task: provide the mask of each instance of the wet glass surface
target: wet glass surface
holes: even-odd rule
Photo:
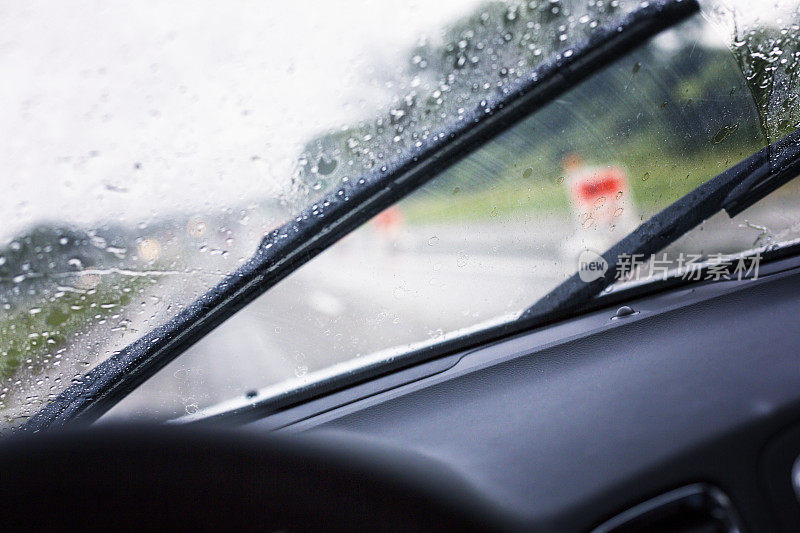
[[[18,424],[83,373],[180,310],[246,261],[264,235],[323,195],[404,154],[550,58],[565,55],[597,28],[638,7],[639,2],[470,2],[295,3],[266,7],[176,3],[147,9],[88,2],[80,9],[33,3],[0,7],[0,65],[13,81],[0,87],[0,118],[6,125],[1,150],[3,224],[0,233],[0,406],[3,426]],[[223,400],[292,387],[487,323],[510,319],[575,271],[581,249],[604,250],[648,217],[709,178],[797,126],[797,8],[783,3],[766,17],[741,4],[704,3],[703,13],[568,93],[461,162],[300,269],[165,368],[107,416],[171,418],[192,413]],[[790,184],[736,218],[715,217],[674,245],[669,253],[725,254],[792,240],[800,229],[795,185]]]

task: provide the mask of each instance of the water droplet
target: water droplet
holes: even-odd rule
[[[322,175],[330,175],[336,168],[338,163],[336,159],[332,158],[328,159],[324,155],[319,158],[317,165],[317,172]]]
[[[726,125],[719,129],[715,134],[712,139],[713,144],[718,144],[722,142],[731,134],[737,131],[739,126],[738,124],[731,125]]]

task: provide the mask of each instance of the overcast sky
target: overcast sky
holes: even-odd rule
[[[143,2],[25,0],[0,2],[0,239],[5,240],[22,227],[42,219],[94,225],[106,218],[134,223],[179,207],[182,211],[232,205],[275,194],[286,184],[293,163],[304,141],[321,131],[371,116],[393,91],[384,84],[392,67],[403,68],[407,51],[421,35],[435,37],[448,22],[475,9],[476,0],[288,1],[171,1],[145,7]],[[377,75],[372,71],[375,65],[385,70]]]
[[[374,80],[373,65],[404,67],[407,51],[421,35],[435,35],[444,24],[474,9],[475,1],[269,1],[254,2],[210,1],[164,2],[144,8],[142,2],[62,2],[28,1],[0,3],[0,186],[0,239],[40,218],[90,224],[109,217],[135,222],[174,207],[185,209],[240,204],[242,200],[265,197],[283,186],[303,142],[318,132],[372,115],[392,91],[384,86],[386,72]]]

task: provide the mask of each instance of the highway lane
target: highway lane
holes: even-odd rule
[[[524,309],[573,272],[577,261],[562,251],[572,229],[564,220],[545,220],[539,225],[504,223],[434,225],[417,227],[391,240],[365,228],[309,263],[177,359],[110,413],[111,417],[173,418],[281,381],[296,379],[338,362],[365,356],[383,349],[436,338],[442,334]],[[722,252],[744,249],[756,244],[764,226],[782,227],[798,213],[794,209],[753,211],[733,222],[723,214],[713,218],[671,248],[671,253]]]
[[[437,338],[448,332],[512,312],[519,311],[559,281],[559,271],[547,259],[458,253],[426,253],[411,251],[377,254],[368,260],[354,248],[327,252],[307,265],[224,324],[163,370],[109,413],[110,417],[172,418],[286,380],[298,378],[341,361],[368,355],[379,350]]]
[[[299,378],[339,362],[366,356],[383,349],[438,338],[441,334],[521,311],[574,271],[577,259],[564,250],[574,227],[569,219],[539,217],[464,223],[435,224],[409,227],[395,236],[383,235],[372,227],[365,227],[310,262],[223,325],[168,366],[117,407],[110,415],[173,418],[268,385]],[[183,260],[192,268],[162,276],[115,320],[101,321],[71,344],[54,367],[20,377],[7,391],[2,414],[9,419],[32,412],[81,374],[176,312],[180,305],[200,295],[223,272],[231,272],[255,245],[253,240],[237,239],[224,255],[186,249]],[[800,216],[797,209],[789,205],[781,209],[754,209],[733,221],[719,214],[673,246],[672,251],[727,252],[755,245],[764,228],[790,227]]]

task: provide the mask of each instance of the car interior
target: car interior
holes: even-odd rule
[[[556,531],[793,531],[800,518],[795,465],[800,444],[800,378],[796,370],[798,260],[791,256],[766,263],[757,280],[685,284],[644,295],[614,295],[619,301],[557,324],[404,369],[267,415],[251,413],[234,428],[105,426],[18,438],[2,448],[5,505],[27,509],[25,513],[8,517],[7,527],[49,527],[72,519],[91,528],[119,527],[125,517],[137,517],[136,528],[195,523],[208,528],[233,526],[248,529],[464,529]],[[624,305],[634,313],[617,316]]]
[[[159,373],[177,376],[182,355],[224,323],[246,317],[252,302],[348,235],[458,163],[503,142],[513,147],[514,136],[538,120],[558,120],[549,105],[575,90],[596,91],[604,69],[618,68],[624,82],[642,69],[642,49],[660,35],[702,17],[694,0],[646,2],[509,88],[497,91],[467,119],[341,188],[264,236],[255,254],[193,302],[176,306],[173,316],[58,389],[0,440],[0,481],[4,530],[54,530],[71,526],[86,530],[180,529],[294,531],[519,531],[621,533],[646,532],[792,532],[800,529],[800,240],[791,238],[736,247],[723,274],[717,261],[701,261],[689,272],[669,270],[641,281],[621,277],[625,258],[653,257],[679,242],[713,252],[715,220],[752,230],[753,207],[765,205],[797,223],[779,200],[800,172],[800,135],[795,124],[763,135],[750,108],[740,110],[735,127],[703,129],[713,149],[727,138],[743,139],[739,158],[720,162],[712,177],[664,200],[655,214],[632,218],[631,226],[558,279],[556,285],[509,320],[443,335],[390,356],[366,357],[310,380],[303,370],[287,388],[247,390],[223,402],[214,401],[165,420],[114,415],[133,398],[158,395]],[[558,155],[567,170],[578,158],[562,150]],[[619,134],[620,146],[632,141]]]

